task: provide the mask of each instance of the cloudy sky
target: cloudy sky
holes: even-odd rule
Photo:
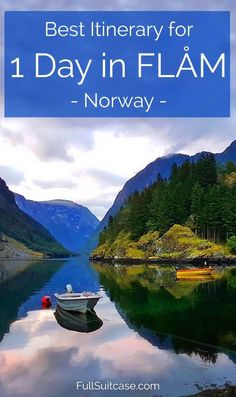
[[[232,141],[236,138],[236,98],[235,93],[236,79],[232,72],[231,87],[231,118],[227,119],[44,119],[31,119],[3,118],[3,101],[1,97],[0,140],[0,175],[12,190],[22,194],[27,198],[38,200],[45,200],[58,198],[71,200],[87,206],[101,219],[113,202],[116,195],[126,181],[155,158],[169,153],[180,152],[191,154],[202,150],[221,151]],[[49,1],[29,0],[1,0],[1,11],[14,10],[144,10],[143,2],[136,0],[93,1],[89,0],[53,0]],[[145,10],[232,10],[232,21],[236,16],[236,0],[145,0]],[[232,25],[232,70],[235,70],[235,41],[236,33],[234,23]]]

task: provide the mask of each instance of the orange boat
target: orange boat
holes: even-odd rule
[[[212,267],[206,267],[202,268],[198,268],[186,269],[181,269],[176,271],[177,275],[177,278],[181,278],[194,277],[199,276],[197,277],[205,276],[209,276],[213,274],[214,268]]]

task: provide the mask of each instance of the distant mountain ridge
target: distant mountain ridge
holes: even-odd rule
[[[39,252],[49,256],[57,257],[60,256],[69,256],[69,252],[57,242],[45,227],[44,227],[18,208],[16,204],[14,194],[9,189],[4,180],[0,178],[0,232],[7,236],[12,238],[17,242],[23,243],[25,247],[29,248],[30,250]]]
[[[175,162],[178,166],[183,164],[187,160],[195,162],[205,153],[210,153],[205,151],[204,151],[196,154],[192,156],[184,154],[172,154],[162,157],[158,158],[152,162],[148,164],[145,168],[138,172],[136,175],[126,182],[122,190],[118,194],[112,206],[108,211],[102,220],[95,232],[88,247],[89,250],[94,248],[96,245],[99,233],[104,228],[108,221],[110,215],[114,216],[120,208],[124,202],[130,195],[136,191],[140,192],[141,191],[155,182],[157,178],[159,172],[163,178],[168,178],[170,175],[171,167]],[[223,164],[228,161],[232,161],[236,162],[236,139],[221,153],[215,153],[216,160],[219,164]]]
[[[39,201],[27,200],[23,195],[15,194],[16,202],[19,208],[45,227],[47,228],[54,238],[58,241],[67,249],[73,252],[78,252],[84,245],[97,227],[99,223],[98,219],[92,213],[89,209],[81,205],[75,203],[71,201],[58,199],[47,201]]]

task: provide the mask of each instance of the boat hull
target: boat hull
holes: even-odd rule
[[[85,297],[82,299],[68,299],[60,298],[60,296],[56,295],[57,303],[62,309],[69,311],[78,311],[82,313],[85,313],[90,310],[93,309],[101,297],[100,296],[92,297]]]
[[[196,276],[200,277],[201,276],[211,276],[214,270],[213,268],[204,268],[200,269],[191,269],[177,270],[177,277],[180,278],[196,277]]]
[[[202,282],[206,282],[215,281],[214,277],[211,275],[196,275],[194,276],[179,276],[176,278],[180,281],[188,281],[194,283]]]

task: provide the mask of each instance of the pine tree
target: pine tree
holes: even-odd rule
[[[208,186],[212,186],[217,183],[217,166],[214,155],[212,154],[203,154],[197,162],[196,167],[196,174],[197,180],[201,186],[205,189],[209,188],[208,187]]]

